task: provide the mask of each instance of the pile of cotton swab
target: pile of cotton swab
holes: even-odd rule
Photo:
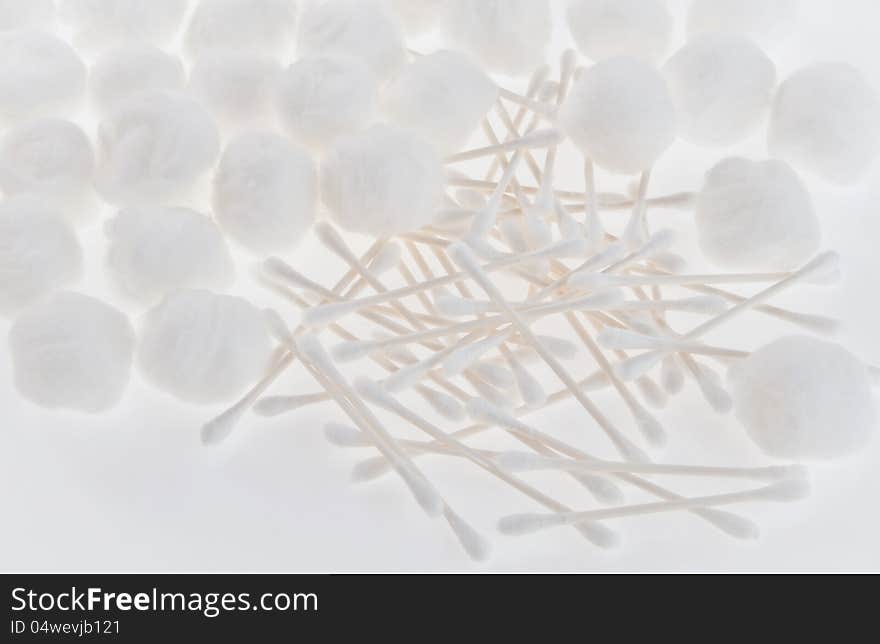
[[[54,28],[52,5],[6,2],[0,33],[0,116],[7,125],[0,139],[0,314],[14,318],[9,339],[14,382],[22,396],[43,407],[102,412],[121,400],[134,365],[148,384],[187,404],[234,403],[201,428],[206,446],[227,441],[249,411],[271,418],[329,402],[338,413],[322,429],[331,445],[363,454],[351,477],[362,483],[393,473],[429,517],[443,519],[471,558],[486,560],[490,542],[452,506],[441,477],[426,474],[425,459],[465,461],[525,498],[522,513],[500,517],[499,532],[516,536],[568,525],[601,549],[618,544],[614,519],[683,511],[736,539],[756,538],[758,526],[726,506],[797,501],[810,491],[804,461],[843,457],[867,445],[877,423],[873,394],[879,371],[836,344],[811,336],[836,332],[837,319],[782,306],[775,298],[794,288],[827,288],[839,276],[839,255],[821,248],[821,218],[809,194],[810,181],[850,184],[866,173],[880,150],[880,100],[857,71],[845,63],[816,63],[779,82],[775,64],[761,47],[788,27],[795,3],[694,1],[689,18],[690,41],[672,53],[673,18],[660,0],[575,0],[563,7],[542,0],[385,2],[370,0],[238,0],[132,2],[106,0],[113,8],[61,0],[57,17],[76,45],[33,27]],[[712,411],[735,414],[758,449],[777,461],[754,465],[663,462],[662,447],[684,439],[658,415],[690,381]],[[772,159],[725,157],[706,169],[704,185],[656,195],[650,179],[677,138],[708,148],[736,145],[763,128]],[[78,232],[93,199],[118,208],[102,225],[107,240],[106,275],[141,319],[133,326],[124,312],[70,289],[84,269]],[[699,249],[717,271],[690,272],[676,234],[658,223],[660,209],[692,212]],[[255,276],[278,303],[265,310],[230,292],[237,268],[227,243],[259,260]],[[761,315],[789,325],[792,333],[758,348],[716,338],[738,338],[738,320]],[[335,281],[301,261],[294,250],[310,230],[327,259],[343,267]],[[583,495],[573,507],[530,479],[537,470],[569,479]],[[576,46],[548,65],[545,54],[557,8]],[[66,118],[86,94],[99,119],[94,135]],[[581,438],[539,420],[558,406]],[[637,179],[622,193],[601,190],[607,172]],[[434,29],[443,45],[431,51],[412,46],[417,37]],[[312,386],[285,390],[280,376],[291,369]]]

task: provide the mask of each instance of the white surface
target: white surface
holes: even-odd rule
[[[737,509],[760,524],[763,536],[758,542],[736,543],[689,515],[671,514],[615,522],[625,541],[616,551],[600,552],[568,529],[522,538],[498,536],[494,523],[504,514],[534,510],[533,506],[491,482],[474,468],[426,458],[425,468],[452,502],[496,547],[489,564],[471,564],[447,527],[424,517],[403,486],[392,478],[356,487],[348,483],[350,468],[360,457],[329,445],[322,436],[323,423],[345,420],[332,405],[315,406],[271,421],[248,415],[229,444],[213,450],[200,447],[197,430],[218,409],[179,404],[134,377],[121,407],[102,417],[46,412],[22,400],[12,388],[6,342],[0,344],[0,510],[5,522],[0,538],[0,570],[432,571],[437,570],[543,571],[724,570],[880,570],[880,514],[875,510],[880,486],[880,439],[858,457],[831,466],[813,467],[814,496],[796,505],[749,505]],[[827,247],[842,252],[845,280],[832,291],[805,287],[783,298],[792,308],[841,316],[846,322],[842,344],[872,363],[880,365],[880,306],[877,302],[880,166],[857,187],[841,191],[810,180]],[[876,33],[880,7],[874,0],[806,0],[796,35],[771,53],[783,76],[804,63],[836,57],[854,63],[880,88],[880,58]],[[764,462],[734,418],[715,416],[691,386],[660,415],[672,437],[662,461],[746,464]],[[719,156],[677,142],[656,172],[654,191],[696,189],[706,168]],[[534,418],[563,437],[578,441],[592,426],[574,405],[565,404]],[[312,238],[285,259],[327,284],[340,270]],[[791,329],[751,315],[738,323],[731,344],[752,348]],[[99,222],[82,231],[91,277],[80,289],[102,294],[109,289],[97,270],[103,250]],[[649,216],[684,231],[688,256],[697,257],[689,215],[658,212]],[[276,392],[315,391],[307,376],[296,370]],[[759,136],[728,152],[759,157],[765,153]],[[558,475],[530,474],[530,480],[560,490]],[[559,173],[560,185],[580,187],[577,168]],[[553,55],[570,45],[564,29],[557,29]],[[237,292],[251,293],[249,284],[240,276]],[[260,305],[276,301],[253,289]],[[597,402],[612,404],[613,396],[597,393]],[[0,335],[5,336],[10,324],[0,320]],[[576,501],[573,488],[560,488]],[[609,179],[599,176],[601,190]]]

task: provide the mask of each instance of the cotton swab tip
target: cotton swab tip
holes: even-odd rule
[[[341,447],[368,447],[374,445],[372,441],[356,428],[351,426],[333,422],[330,422],[324,425],[324,435],[327,441],[332,444]]]
[[[578,523],[574,527],[580,534],[594,545],[603,549],[612,549],[618,547],[621,542],[620,536],[615,532],[603,524],[597,522]]]
[[[757,539],[760,535],[760,531],[757,525],[753,521],[732,513],[712,508],[704,508],[699,510],[698,514],[717,528],[732,538],[743,540],[752,540]]]
[[[811,489],[809,481],[805,476],[797,476],[770,485],[764,488],[760,492],[761,498],[776,502],[792,502],[804,499],[809,496]]]
[[[356,463],[351,472],[351,481],[357,483],[372,481],[386,474],[391,471],[391,465],[384,456],[378,456]]]
[[[472,560],[479,562],[487,561],[491,555],[491,544],[468,523],[455,513],[447,508],[445,514],[446,519],[465,551]]]
[[[564,518],[558,515],[552,514],[516,514],[503,517],[498,521],[498,530],[503,534],[510,536],[522,536],[565,524]]]
[[[374,348],[374,344],[363,341],[347,341],[339,344],[333,347],[331,351],[334,359],[340,362],[348,362],[363,358],[369,354]]]
[[[358,305],[354,302],[331,302],[333,303],[322,304],[306,310],[302,316],[302,324],[309,327],[323,327],[356,310]]]

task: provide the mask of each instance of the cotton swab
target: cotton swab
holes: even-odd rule
[[[484,335],[484,329],[478,329],[463,338],[456,344],[447,346],[436,352],[424,360],[409,365],[404,367],[387,378],[384,382],[384,386],[390,391],[399,391],[415,384],[431,370],[445,361],[451,354],[460,349],[469,347],[472,341]],[[334,357],[338,359],[346,358],[347,356],[334,351]],[[396,341],[398,338],[391,338],[387,341]]]
[[[443,502],[442,514],[468,555],[476,561],[485,561],[490,556],[491,548],[487,540],[457,514],[453,510],[447,503]],[[331,443],[342,446],[353,447],[376,446],[363,433],[352,427],[335,423],[328,423],[324,429],[325,436]]]
[[[314,336],[306,335],[297,339],[295,351],[300,360],[311,367],[312,373],[336,400],[346,410],[353,422],[373,439],[377,447],[389,461],[394,469],[403,480],[416,500],[428,516],[435,517],[442,513],[444,503],[434,488],[400,448],[379,422],[359,401],[359,397],[353,394],[317,340]]]
[[[237,402],[222,413],[205,424],[200,431],[201,440],[204,445],[216,445],[223,441],[230,435],[234,428],[245,412],[253,406],[278,376],[282,372],[293,362],[293,356],[288,352],[283,352],[276,359],[273,365],[262,379]]]
[[[356,312],[361,309],[416,294],[422,291],[427,291],[459,281],[468,277],[463,273],[459,272],[424,281],[420,284],[396,289],[355,300],[340,302],[334,302],[314,307],[305,312],[303,319],[304,324],[314,327],[323,326],[345,315]],[[567,240],[546,248],[519,255],[514,255],[493,261],[486,265],[485,270],[490,272],[547,257],[559,252],[568,252],[571,245]]]
[[[545,148],[558,144],[562,139],[561,133],[553,128],[545,130],[538,130],[514,140],[507,141],[493,145],[457,153],[446,158],[446,163],[456,163],[516,150],[525,149]]]
[[[463,444],[422,419],[372,383],[366,380],[359,380],[359,391],[372,402],[394,413],[425,432],[439,442],[454,445],[461,454],[485,470],[554,512],[566,512],[565,506],[548,497],[497,467],[491,460],[484,458]],[[587,522],[581,533],[593,543],[601,547],[610,547],[617,542],[616,536],[601,525]]]
[[[348,247],[346,243],[334,228],[325,222],[319,222],[314,229],[316,234],[327,249],[336,254],[352,268],[357,271],[370,286],[378,292],[386,292],[385,287],[380,283],[375,275],[361,263]],[[390,300],[389,304],[397,311],[416,329],[424,328],[423,324],[405,307],[396,300]],[[400,258],[399,253],[394,262],[395,266]],[[381,259],[381,254],[376,259]]]
[[[684,385],[684,376],[681,368],[676,359],[675,354],[669,354],[663,358],[661,366],[661,382],[664,389],[669,395],[674,395],[680,392]]]
[[[452,421],[459,421],[465,417],[464,407],[453,397],[420,384],[415,384],[415,391],[439,414]],[[271,415],[288,411],[292,408],[298,408],[305,405],[332,399],[328,393],[298,396],[284,396],[263,398],[256,406],[256,412],[265,415]],[[290,337],[283,323],[276,316],[274,320],[275,324],[276,336],[283,342],[290,342]],[[419,361],[407,351],[398,347],[385,350],[400,354],[399,361],[406,363],[413,363]],[[334,323],[329,329],[347,340],[352,341],[355,337]],[[428,375],[440,385],[456,392],[455,387],[441,379],[437,375],[429,373]],[[398,370],[384,359],[373,357],[385,369],[391,371]],[[462,392],[457,392],[460,397],[467,398]],[[303,301],[297,299],[297,304],[304,305]]]
[[[356,428],[336,422],[331,422],[324,425],[324,436],[330,443],[341,447],[372,447],[376,445],[362,432]]]
[[[621,434],[577,386],[575,382],[558,361],[539,343],[521,317],[509,305],[495,286],[491,282],[469,249],[460,243],[449,248],[450,258],[471,276],[494,302],[504,310],[505,315],[518,330],[521,335],[528,340],[535,350],[566,386],[609,438],[618,450],[625,458],[638,461],[648,460],[646,455]]]
[[[203,436],[208,435],[215,441],[224,438],[230,434],[248,407],[256,403],[258,398],[284,370],[283,366],[278,371],[270,370],[268,377],[264,379],[232,406],[204,425],[201,431]],[[358,276],[355,271],[349,269],[327,294],[334,297],[349,285]],[[372,261],[383,245],[377,242],[372,245],[363,256],[362,261]],[[268,320],[271,324],[278,321],[269,315]],[[277,332],[277,323],[274,328]]]
[[[501,519],[498,526],[500,532],[507,535],[521,536],[556,526],[576,524],[582,521],[595,521],[657,513],[708,508],[746,502],[763,501],[783,503],[801,500],[809,494],[809,487],[805,480],[791,479],[746,491],[654,503],[650,503],[566,514],[555,514],[551,515],[529,514],[510,515]]]
[[[269,396],[261,398],[254,404],[253,409],[256,414],[261,416],[268,417],[276,416],[287,412],[296,410],[311,404],[327,401],[332,399],[327,393],[316,393],[314,394],[308,394],[281,396]]]
[[[468,412],[483,425],[476,425],[458,432],[462,434],[466,431],[477,431],[480,427],[496,425],[508,428],[517,434],[538,439],[559,452],[571,458],[583,460],[595,460],[587,454],[549,436],[519,421],[512,415],[492,406],[484,401],[475,400],[469,405]],[[695,508],[690,511],[730,536],[736,538],[754,538],[758,529],[749,521],[737,515],[712,508]],[[619,472],[614,474],[615,478],[628,483],[666,501],[678,501],[684,498],[656,484],[630,473]]]
[[[641,474],[729,478],[771,482],[789,478],[806,476],[804,468],[800,466],[770,466],[745,468],[741,467],[723,467],[707,466],[628,463],[590,460],[586,461],[556,457],[548,457],[526,452],[503,452],[494,457],[494,462],[501,467],[513,472],[552,470],[595,472],[599,473],[622,472]]]
[[[550,68],[546,65],[542,65],[535,69],[535,70],[530,78],[527,90],[524,97],[532,100],[549,76]],[[508,131],[508,135],[505,140],[511,140],[517,138],[516,133],[526,116],[531,111],[525,106],[520,104],[512,120],[512,126]],[[486,175],[487,180],[492,179],[495,175],[500,164],[500,156],[491,163]]]
[[[837,253],[827,252],[819,255],[799,270],[792,273],[783,279],[728,309],[724,312],[699,325],[686,334],[682,335],[677,339],[683,341],[694,340],[733,318],[766,301],[773,296],[799,282],[807,279],[811,276],[826,271],[840,260]],[[642,354],[619,363],[617,372],[625,379],[631,379],[640,375],[662,360],[664,351],[654,351],[647,354]]]
[[[438,338],[462,332],[472,332],[478,330],[493,329],[506,324],[507,318],[504,313],[487,317],[456,323],[446,327],[436,328],[405,335],[394,336],[381,340],[365,340],[345,342],[333,348],[334,358],[341,361],[349,361],[361,358],[373,351],[385,349],[390,346],[404,345]],[[620,292],[607,292],[570,301],[563,301],[552,304],[535,305],[520,313],[530,320],[572,309],[583,310],[601,310],[620,298]],[[535,337],[542,349],[563,358],[572,357],[578,352],[571,343],[565,340],[544,335]],[[531,346],[531,340],[526,337],[526,342]],[[517,341],[515,336],[511,341]]]
[[[746,358],[750,353],[743,351],[709,346],[694,342],[688,343],[669,338],[652,336],[623,329],[607,328],[598,335],[597,339],[600,344],[609,349],[619,349],[630,350],[634,349],[668,351],[736,358]]]

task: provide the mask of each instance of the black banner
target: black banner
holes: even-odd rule
[[[597,634],[613,630],[626,641],[639,634],[657,636],[672,629],[676,636],[716,632],[720,625],[726,636],[785,633],[810,614],[811,627],[819,627],[819,616],[834,623],[831,597],[845,594],[799,595],[791,584],[745,576],[736,578],[684,577],[676,581],[665,577],[598,575],[266,575],[246,574],[40,575],[15,574],[3,576],[7,618],[4,642],[97,640],[119,642],[151,642],[206,641],[270,642],[313,635],[331,643],[352,637],[372,641],[453,638],[472,642],[477,634],[497,640],[503,636],[542,641],[582,632]],[[826,587],[838,585],[827,579]]]

